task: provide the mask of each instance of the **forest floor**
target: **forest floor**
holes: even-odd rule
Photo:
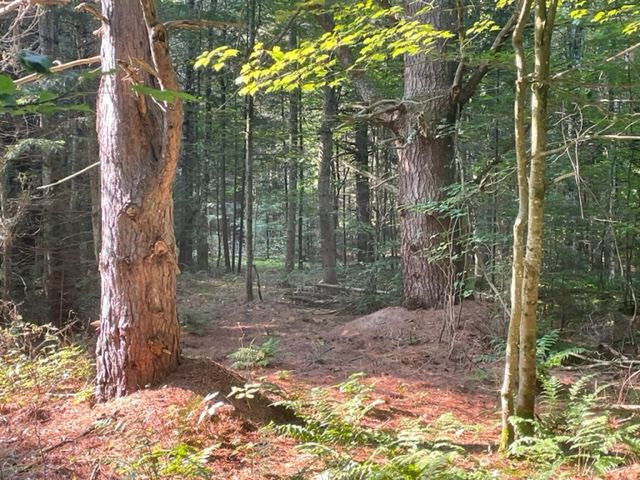
[[[314,468],[314,457],[298,450],[295,441],[257,428],[256,424],[234,413],[232,406],[223,406],[203,422],[198,421],[203,409],[203,397],[226,388],[213,361],[229,365],[228,355],[242,347],[258,346],[271,337],[277,340],[277,350],[267,358],[268,366],[241,372],[251,381],[274,384],[289,396],[316,387],[332,387],[357,372],[365,374],[363,382],[372,386],[371,398],[381,401],[369,421],[382,428],[394,428],[409,419],[446,426],[448,440],[464,449],[460,464],[469,471],[479,468],[495,472],[495,478],[531,478],[536,465],[506,459],[496,453],[499,430],[498,388],[500,376],[500,360],[486,340],[500,324],[499,316],[488,304],[468,300],[451,312],[458,324],[453,345],[440,339],[445,311],[408,311],[399,307],[389,307],[364,316],[354,316],[348,307],[350,295],[309,288],[283,286],[276,274],[262,277],[262,301],[245,304],[242,279],[232,276],[213,278],[203,275],[181,275],[179,282],[179,313],[184,326],[182,366],[163,384],[105,404],[92,405],[87,395],[79,397],[76,392],[88,386],[80,384],[36,393],[22,403],[0,404],[0,479],[46,479],[189,478],[183,474],[172,474],[160,463],[175,457],[179,444],[208,450],[207,466],[215,479],[263,479],[314,478],[311,474],[295,476],[298,472]],[[640,466],[632,465],[609,474],[608,479],[640,479]],[[597,478],[587,475],[571,475],[565,478]]]

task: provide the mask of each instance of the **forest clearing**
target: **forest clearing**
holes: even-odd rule
[[[125,479],[252,479],[329,480],[640,479],[640,327],[637,290],[640,255],[640,6],[637,1],[481,0],[0,0],[0,480]]]

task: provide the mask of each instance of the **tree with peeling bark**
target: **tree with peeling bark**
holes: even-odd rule
[[[131,87],[142,86],[154,91],[177,92],[178,86],[169,55],[166,29],[157,19],[153,0],[102,0],[103,17],[101,57],[103,75],[97,102],[97,127],[101,166],[102,244],[100,259],[101,287],[101,319],[97,350],[96,399],[103,401],[124,395],[159,381],[178,364],[180,359],[179,328],[176,311],[176,278],[177,266],[173,228],[172,189],[179,154],[182,120],[182,106],[179,98],[155,100],[133,91]]]
[[[514,415],[527,420],[533,420],[535,411],[536,383],[536,317],[538,304],[540,273],[542,262],[543,227],[547,117],[547,108],[550,79],[551,42],[559,0],[522,0],[519,5],[518,22],[513,35],[517,76],[516,81],[516,97],[514,111],[519,210],[514,224],[513,257],[511,292],[511,314],[509,327],[503,385],[501,393],[502,403],[502,424],[501,447],[505,448],[513,441],[515,433],[509,419]],[[532,9],[534,13],[534,69],[529,81],[526,76],[526,60],[522,44],[524,30]],[[531,85],[530,140],[530,155],[527,159],[525,139],[525,98],[527,85]],[[531,434],[532,426],[528,423],[522,423],[523,434]],[[529,162],[529,171],[527,176],[526,167]],[[518,394],[514,399],[516,384]]]

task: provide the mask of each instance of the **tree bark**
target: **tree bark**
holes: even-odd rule
[[[528,184],[526,168],[527,162],[525,131],[526,73],[526,58],[522,43],[522,37],[530,12],[532,0],[523,0],[520,5],[518,20],[512,37],[512,41],[515,54],[516,74],[516,89],[514,107],[514,127],[518,196],[518,213],[513,226],[513,249],[511,291],[511,306],[510,319],[506,347],[503,383],[501,391],[501,405],[502,427],[500,443],[500,448],[504,450],[514,441],[514,429],[508,419],[514,414],[514,395],[518,373],[518,356],[519,332],[522,314],[522,278],[524,266],[525,244],[525,236],[528,212]]]
[[[519,377],[515,411],[518,417],[533,420],[535,411],[536,379],[536,319],[540,272],[542,261],[543,233],[545,149],[547,124],[547,107],[550,77],[551,38],[558,4],[558,0],[552,0],[547,8],[546,0],[535,0],[534,7],[535,17],[534,40],[534,69],[532,83],[531,112],[531,154],[528,197],[528,228],[523,273],[522,300],[522,316],[520,328]],[[532,432],[533,426],[525,425],[525,434]]]
[[[319,168],[318,179],[320,245],[323,273],[322,277],[324,283],[337,284],[336,259],[335,221],[336,214],[335,210],[334,195],[331,179],[331,167],[333,156],[333,130],[337,109],[337,99],[335,89],[326,85],[323,89],[323,118],[319,133],[321,144],[321,156]]]
[[[289,155],[287,172],[288,176],[287,221],[286,240],[285,271],[289,272],[293,271],[295,263],[296,237],[296,229],[298,217],[298,173],[300,158],[300,153],[298,147],[298,122],[300,106],[299,103],[299,91],[295,90],[289,93],[289,116],[288,120],[289,140]],[[295,29],[293,26],[289,38],[289,46],[293,49],[297,47],[297,38]]]
[[[373,259],[373,230],[371,222],[370,197],[370,191],[369,178],[357,172],[356,173],[356,204],[357,236],[356,240],[357,248],[357,260],[360,262],[371,262]],[[358,123],[355,129],[355,162],[359,169],[364,172],[368,171],[369,165],[369,158],[368,151],[369,147],[368,134],[368,125],[365,123]]]
[[[103,17],[101,57],[103,75],[98,95],[97,110],[97,126],[101,165],[102,221],[103,236],[100,266],[102,282],[100,331],[97,346],[96,399],[102,401],[125,395],[160,380],[180,362],[179,327],[176,312],[176,258],[173,228],[172,189],[180,147],[182,105],[178,98],[160,105],[148,98],[133,93],[130,87],[133,82],[164,90],[179,90],[169,55],[167,31],[156,19],[155,7],[152,0],[102,0]],[[154,77],[132,64],[136,59],[152,66],[159,76]]]
[[[446,214],[436,213],[424,205],[444,200],[447,188],[453,183],[455,154],[453,131],[457,115],[457,98],[453,88],[456,71],[456,63],[448,60],[430,60],[433,56],[446,55],[447,47],[446,41],[439,41],[428,58],[426,54],[406,55],[404,71],[406,100],[418,102],[418,109],[408,107],[397,124],[401,139],[396,143],[399,165],[399,197],[401,245],[400,252],[403,281],[404,302],[407,307],[418,308],[441,307],[452,290],[452,285],[458,272],[449,258],[437,251],[450,240],[450,231],[453,227],[452,221]],[[439,30],[455,31],[455,4],[449,0],[440,0],[426,13],[419,15],[420,21]],[[406,13],[410,18],[427,5],[426,1],[407,2]]]
[[[229,226],[226,202],[227,201],[226,190],[227,133],[227,113],[226,104],[227,100],[226,89],[226,80],[223,73],[219,80],[221,90],[220,133],[221,137],[220,142],[219,185],[218,205],[219,205],[220,226],[225,269],[227,273],[232,271],[232,264],[229,247]]]
[[[246,300],[249,302],[254,300],[253,283],[254,243],[254,226],[253,219],[254,202],[253,179],[253,134],[254,112],[254,97],[247,94],[246,102],[245,151],[245,206],[246,240],[246,261],[245,282]],[[253,49],[255,41],[256,0],[248,0],[247,4],[248,10],[248,50],[250,53]]]

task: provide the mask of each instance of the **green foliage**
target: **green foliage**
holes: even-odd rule
[[[542,409],[539,419],[535,421],[512,418],[515,429],[519,431],[525,422],[534,426],[534,435],[520,437],[511,445],[509,453],[540,465],[544,464],[549,470],[554,470],[564,463],[577,465],[581,470],[601,474],[625,462],[629,455],[636,456],[640,453],[640,443],[637,439],[640,431],[640,420],[636,418],[622,421],[614,416],[613,412],[609,409],[604,393],[610,387],[606,385],[589,387],[595,377],[587,375],[566,389],[556,377],[545,379],[540,397]],[[626,445],[626,453],[621,447]]]
[[[134,460],[119,465],[117,471],[124,479],[139,480],[174,479],[211,479],[212,472],[204,466],[211,449],[197,450],[188,445],[181,443],[170,448],[163,448],[158,445],[151,445],[148,439],[144,437],[136,447],[137,456]]]
[[[26,71],[41,74],[47,74],[51,73],[50,70],[53,64],[49,57],[29,51],[20,51],[17,56],[19,62]]]
[[[82,346],[66,344],[59,335],[59,330],[50,325],[39,326],[17,319],[7,326],[0,329],[0,403],[28,403],[31,393],[47,392],[51,395],[76,388],[79,381],[89,385],[92,373],[92,366]],[[86,398],[87,388],[80,390],[79,400]]]
[[[269,47],[257,42],[237,81],[242,87],[240,95],[253,94],[259,92],[290,91],[300,87],[303,92],[315,90],[326,84],[334,86],[342,82],[344,75],[337,72],[336,50],[347,47],[358,53],[353,68],[370,68],[406,54],[415,54],[428,51],[436,39],[453,38],[453,33],[446,31],[439,31],[417,19],[407,18],[402,15],[402,8],[397,6],[383,7],[373,0],[362,0],[354,2],[333,2],[328,6],[320,6],[313,2],[306,2],[306,6],[313,10],[314,15],[331,14],[335,24],[333,30],[301,42],[298,48],[286,50],[277,45]],[[236,56],[239,51],[229,47],[222,47],[202,53],[196,62],[196,67],[212,66],[216,71],[222,69],[227,60]],[[388,23],[387,19],[397,15],[398,21]]]
[[[278,425],[269,427],[278,433],[301,441],[298,449],[316,458],[312,465],[318,472],[314,478],[331,479],[375,479],[382,480],[411,479],[488,479],[493,477],[482,468],[476,467],[472,473],[457,467],[455,463],[462,449],[441,436],[442,432],[453,432],[465,427],[450,416],[442,417],[431,425],[424,425],[416,421],[407,422],[398,429],[380,429],[369,426],[368,417],[382,402],[371,397],[372,387],[362,382],[363,374],[354,374],[336,387],[343,398],[336,400],[328,388],[312,388],[305,397],[284,401],[278,403],[292,409],[305,421],[302,425]],[[300,473],[301,478],[310,478],[305,475],[311,466]]]
[[[560,330],[551,330],[538,339],[536,343],[536,360],[539,377],[544,377],[548,369],[560,366],[574,354],[584,353],[586,350],[580,347],[567,346],[560,341]]]
[[[260,346],[255,346],[253,342],[247,347],[242,347],[236,351],[228,355],[228,357],[232,362],[231,364],[232,368],[241,369],[250,369],[260,367],[265,367],[269,365],[277,350],[279,342],[277,338],[273,337],[269,337]]]

